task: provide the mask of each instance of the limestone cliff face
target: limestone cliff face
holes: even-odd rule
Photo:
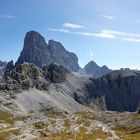
[[[61,66],[55,64],[51,64],[42,68],[37,67],[35,64],[27,63],[20,64],[14,67],[12,61],[7,64],[5,76],[0,81],[0,91],[9,91],[13,93],[17,93],[16,92],[30,89],[35,88],[39,90],[45,90],[49,91],[50,87],[53,85],[54,88],[57,88],[58,91],[62,91],[68,96],[73,99],[77,102],[85,106],[92,106],[98,109],[113,111],[129,111],[133,112],[139,110],[140,100],[140,71],[135,71],[126,69],[124,70],[113,71],[105,76],[97,78],[93,78],[81,77],[69,72],[68,70]],[[55,95],[59,97],[59,94]]]
[[[64,82],[66,77],[65,76],[66,73],[69,73],[69,71],[63,67],[62,66],[58,66],[54,64],[51,64],[47,66],[42,69],[38,67],[34,64],[28,63],[27,62],[16,66],[12,65],[13,64],[12,62],[14,61],[10,61],[7,65],[8,66],[6,70],[5,74],[3,78],[0,82],[0,91],[3,90],[13,91],[17,90],[17,91],[30,89],[31,88],[35,88],[41,90],[47,90],[49,84],[53,82],[54,83],[60,83]]]
[[[107,110],[116,111],[136,111],[139,105],[140,99],[140,72],[138,71],[124,70],[120,70],[118,71],[114,71],[105,76],[95,79],[91,79],[92,82],[87,86],[88,92],[90,93],[89,96],[90,99],[95,98],[105,97],[105,101],[107,109]]]
[[[78,71],[79,67],[78,60],[77,56],[73,53],[66,51],[62,44],[59,42],[53,41],[55,40],[50,40],[48,44],[46,43],[44,38],[37,32],[33,31],[31,31],[27,33],[24,40],[24,46],[19,58],[18,59],[16,63],[16,65],[23,64],[21,63],[26,62],[33,63],[39,67],[42,67],[48,65],[52,63],[57,63],[55,64],[61,65],[67,68],[72,71]]]
[[[78,71],[79,69],[78,58],[74,53],[70,52],[69,52],[66,50],[65,49],[63,45],[59,42],[57,42],[53,40],[49,40],[49,44],[48,45],[49,51],[51,55],[52,61],[52,63],[54,63],[64,66],[68,69],[74,71]]]

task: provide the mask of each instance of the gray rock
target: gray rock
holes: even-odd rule
[[[34,63],[36,65],[41,68],[52,63],[56,63],[57,65],[61,65],[68,69],[72,71],[78,71],[79,69],[78,59],[76,55],[73,53],[66,51],[62,44],[53,40],[49,40],[49,42],[48,44],[46,43],[44,38],[38,33],[34,31],[31,31],[27,33],[24,40],[24,46],[19,58],[18,59],[16,63],[16,65],[22,64],[24,62]]]
[[[5,68],[7,64],[7,62],[0,61],[0,78],[2,78],[4,74]]]
[[[6,61],[1,61],[0,59],[0,67],[5,67],[7,63]]]
[[[107,110],[114,111],[128,111],[132,112],[136,111],[139,105],[140,99],[140,72],[138,71],[134,71],[126,69],[125,69],[123,70],[114,71],[100,78],[95,79],[95,78],[90,80],[92,81],[91,83],[87,85],[87,89],[89,93],[89,99],[95,98],[105,97],[105,101],[107,109]]]
[[[140,71],[133,71],[128,69],[124,69],[116,71],[112,71],[112,72],[102,77],[89,79],[89,78],[74,74],[70,73],[68,70],[61,66],[55,64],[51,64],[42,68],[37,67],[35,64],[24,63],[19,65],[18,65],[13,69],[9,72],[7,76],[0,80],[0,91],[4,91],[12,93],[11,98],[13,98],[15,93],[21,91],[35,88],[39,90],[47,90],[47,92],[52,94],[57,98],[61,93],[65,97],[67,97],[75,102],[87,107],[92,107],[97,109],[113,111],[128,111],[132,112],[137,111],[139,112],[140,95]],[[57,90],[57,94],[53,94],[56,92]],[[72,105],[68,106],[68,108]]]
[[[48,80],[49,79],[51,82],[57,83],[61,83],[65,81],[66,79],[65,80],[66,76],[65,74],[70,72],[69,71],[63,67],[62,66],[58,66],[55,64],[50,64],[47,68],[47,72],[48,72],[46,76]]]
[[[51,64],[46,67],[42,68],[42,69],[38,67],[34,64],[28,63],[27,62],[16,66],[17,67],[8,67],[10,66],[14,66],[9,64],[13,64],[11,61],[7,66],[7,70],[5,73],[4,79],[1,80],[0,85],[0,90],[23,90],[27,89],[34,88],[41,90],[47,90],[49,83],[61,83],[65,81],[65,74],[68,73],[69,73],[69,71],[61,66],[57,66],[56,64]],[[9,69],[12,68],[11,70]]]
[[[4,75],[7,76],[9,75],[11,70],[13,70],[15,66],[13,60],[12,60],[8,62],[5,69]]]
[[[94,61],[90,61],[87,65],[85,65],[84,69],[86,74],[91,74],[95,77],[99,77],[104,75],[112,71],[106,66],[105,65],[101,67],[97,65]]]

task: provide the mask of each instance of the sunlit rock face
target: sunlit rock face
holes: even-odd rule
[[[95,77],[99,77],[104,75],[112,71],[106,66],[105,65],[101,67],[97,65],[94,61],[90,61],[86,66],[85,64],[84,70],[86,74],[90,74],[94,76]]]
[[[45,40],[38,32],[34,31],[29,31],[31,32],[27,32],[26,36],[25,36],[23,49],[17,62],[16,61],[16,65],[21,64],[24,62],[26,62],[33,63],[39,67],[42,67],[48,65],[52,63],[56,63],[57,65],[61,65],[68,69],[72,71],[78,71],[79,69],[78,59],[76,55],[73,53],[67,51],[60,42],[57,42],[53,40],[49,40],[49,41],[48,45],[45,41]]]
[[[15,66],[13,64],[11,60],[7,65],[5,73],[3,78],[1,82],[0,83],[0,91],[7,90],[17,90],[17,91],[30,89],[31,88],[35,88],[41,90],[47,90],[48,86],[53,82],[54,83],[60,83],[64,82],[66,78],[66,74],[70,72],[69,71],[63,67],[55,64],[51,64],[47,66],[42,68],[42,69],[36,66],[35,64],[31,63],[23,62],[25,63]]]
[[[126,69],[125,70],[121,70],[115,71],[112,72],[107,75],[100,78],[95,79],[91,79],[92,81],[93,82],[89,84],[87,89],[89,90],[91,100],[93,98],[95,98],[104,97],[107,109],[107,110],[116,111],[131,111],[133,112],[137,110],[139,106],[140,98],[140,72],[138,71],[134,71]]]

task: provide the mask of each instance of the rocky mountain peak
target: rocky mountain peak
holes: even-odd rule
[[[86,74],[93,74],[94,77],[97,77],[102,76],[112,71],[105,65],[104,65],[101,67],[97,65],[94,61],[90,61],[87,65],[85,65],[84,69]]]
[[[12,60],[8,62],[6,66],[4,74],[5,76],[9,75],[10,71],[14,69],[15,66],[13,60]]]
[[[17,65],[21,64],[25,62],[33,63],[37,66],[41,68],[52,63],[54,63],[58,65],[61,65],[68,69],[72,71],[78,71],[79,69],[78,59],[76,55],[73,53],[67,51],[61,43],[53,40],[49,40],[48,45],[45,41],[45,40],[38,32],[34,31],[29,31],[31,32],[27,32],[26,36],[25,36],[23,49],[20,55],[20,56],[17,61],[16,64]]]
[[[90,70],[90,68],[95,69],[99,69],[100,68],[94,61],[90,61],[85,67],[85,69],[88,73],[88,70],[90,72],[89,68]]]
[[[7,64],[7,62],[3,61],[0,60],[0,78],[2,78],[4,74],[5,68]]]
[[[49,47],[57,47],[65,50],[65,49],[61,43],[52,39],[48,41]]]
[[[65,81],[66,79],[66,75],[70,72],[62,66],[59,66],[55,64],[51,64],[45,67],[41,68],[38,67],[34,64],[25,62],[16,66],[14,66],[13,61],[10,61],[7,65],[4,77],[0,83],[0,91],[3,90],[8,90],[18,91],[27,89],[34,88],[42,90],[47,90],[49,84],[52,83],[61,83]]]
[[[0,59],[0,67],[5,67],[7,63],[8,62],[2,61]]]
[[[26,42],[28,46],[28,43],[34,43],[32,45],[43,43],[45,43],[45,39],[44,39],[42,35],[41,37],[41,34],[35,31],[29,31],[28,33],[27,31],[24,41],[26,47]],[[32,47],[34,47],[33,45]]]
[[[102,68],[107,69],[109,68],[105,65],[103,65]]]

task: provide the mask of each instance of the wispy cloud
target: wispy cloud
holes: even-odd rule
[[[69,33],[70,31],[66,29],[62,29],[50,28],[46,28],[47,30],[56,32],[60,32]]]
[[[132,33],[123,32],[112,30],[105,29],[101,32],[108,34],[113,35],[117,37],[125,36],[134,37],[140,37],[140,34],[136,34]]]
[[[110,39],[115,38],[115,36],[111,34],[109,34],[102,32],[98,33],[86,32],[81,32],[71,31],[66,29],[62,29],[50,28],[46,28],[48,31],[59,32],[69,33],[74,34],[85,36],[92,37],[107,38]]]
[[[140,37],[139,39],[133,38],[123,38],[123,40],[133,42],[140,42]]]
[[[89,55],[91,59],[93,58],[94,54],[92,50],[89,50]]]
[[[112,30],[105,29],[101,31],[101,33],[106,35],[107,36],[114,36],[112,37],[116,38],[127,41],[136,42],[140,42],[140,34],[131,33],[123,32]]]
[[[116,16],[104,15],[100,15],[100,16],[109,20],[115,20],[116,18]]]
[[[88,56],[90,60],[93,60],[94,54],[93,50],[90,50],[86,52],[86,56]]]
[[[82,25],[70,23],[64,23],[63,26],[63,28],[72,29],[77,29],[84,28],[84,26]]]
[[[116,38],[122,40],[134,42],[140,42],[140,34],[130,33],[117,31],[113,30],[105,29],[99,32],[82,32],[81,30],[81,32],[66,30],[68,29],[56,29],[50,28],[52,29],[48,29],[46,30],[57,32],[62,32],[67,33],[80,35],[90,37],[95,37],[107,39],[114,39]]]
[[[91,36],[96,37],[105,38],[112,39],[116,37],[112,34],[105,33],[101,31],[100,33],[96,33],[86,32],[74,32],[77,34],[85,36]]]
[[[6,14],[8,15],[0,15],[1,20],[2,18],[5,19],[15,19],[16,17],[12,15]]]

